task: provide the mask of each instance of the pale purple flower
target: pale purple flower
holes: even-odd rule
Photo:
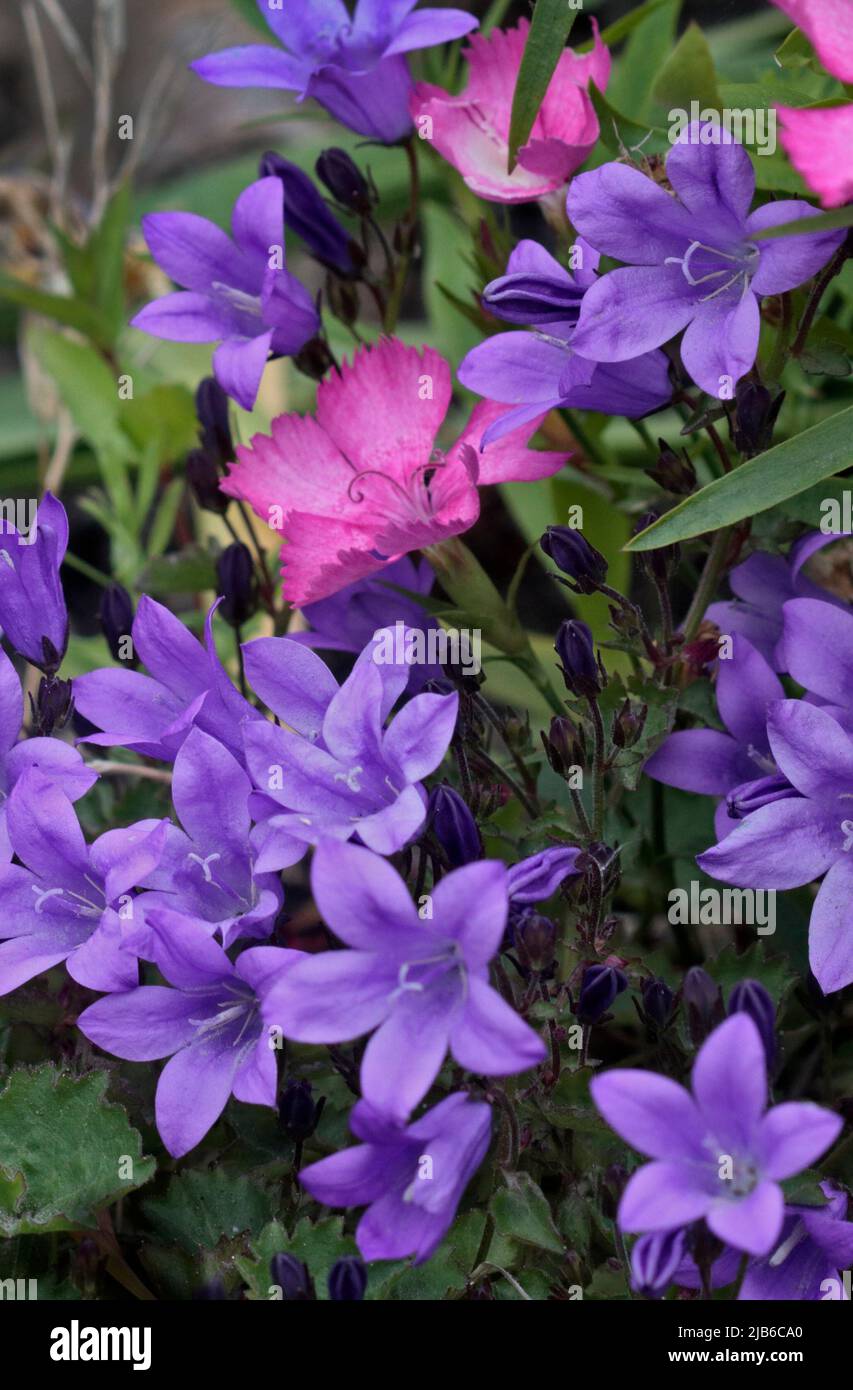
[[[232,1093],[237,1100],[272,1107],[276,1099],[278,1045],[282,1020],[269,1006],[270,992],[301,953],[265,945],[244,950],[234,964],[210,935],[208,925],[160,908],[150,914],[155,940],[153,954],[160,972],[173,988],[148,984],[100,999],[81,1013],[77,1025],[89,1040],[113,1055],[135,1062],[170,1057],[158,1080],[155,1105],[157,1127],[169,1153],[179,1158],[199,1143],[221,1114]]]
[[[287,638],[261,638],[244,645],[245,667],[251,686],[288,728],[262,720],[244,727],[246,763],[260,793],[251,802],[254,817],[263,822],[256,833],[259,872],[284,867],[300,858],[308,845],[328,836],[347,840],[354,835],[378,853],[389,854],[405,846],[425,821],[427,798],[420,782],[441,763],[455,729],[459,696],[424,693],[413,697],[385,728],[385,719],[408,682],[409,666],[379,661],[381,645],[368,644],[340,688],[323,661],[307,648]]]
[[[386,861],[364,848],[327,841],[317,848],[312,867],[312,890],[318,909],[331,930],[352,949],[328,951],[302,960],[279,986],[274,1001],[287,1021],[286,1034],[298,1042],[344,1042],[372,1032],[361,1065],[362,1094],[377,1109],[400,1120],[427,1094],[449,1050],[458,1065],[478,1074],[507,1076],[537,1065],[546,1054],[542,1041],[489,984],[488,964],[500,948],[508,912],[506,869],[498,861],[480,861],[450,872],[416,908],[402,879]]]
[[[768,202],[750,213],[756,180],[750,156],[725,129],[693,123],[667,156],[666,173],[676,197],[630,164],[612,162],[575,177],[568,192],[567,213],[574,228],[600,252],[627,264],[603,276],[585,295],[573,341],[574,350],[598,361],[624,362],[661,345],[685,328],[680,354],[686,371],[703,391],[718,398],[732,398],[734,384],[752,368],[759,344],[759,299],[791,290],[808,280],[827,263],[846,235],[842,230],[758,240],[754,234],[766,228],[816,214],[808,202],[787,199]],[[701,143],[714,137],[720,143]]]
[[[582,853],[580,848],[572,846],[553,845],[508,867],[507,880],[509,896],[513,906],[524,906],[537,903],[551,896],[567,878],[577,877],[580,871],[576,866],[578,858]]]
[[[491,1129],[491,1110],[487,1104],[472,1101],[459,1091],[440,1102],[407,1127],[375,1109],[363,1099],[350,1112],[350,1129],[363,1143],[318,1161],[299,1172],[300,1180],[314,1198],[328,1206],[367,1206],[354,1235],[364,1260],[413,1258],[415,1266],[430,1258],[451,1225],[464,1190],[488,1151]]]
[[[191,68],[206,81],[220,86],[274,88],[297,92],[299,100],[314,98],[345,126],[372,139],[391,144],[407,136],[412,127],[408,106],[412,83],[404,53],[459,38],[477,26],[477,18],[459,9],[427,8],[412,14],[417,0],[358,0],[353,16],[340,0],[258,0],[258,9],[283,48],[255,44],[217,52],[191,63]]]
[[[522,240],[509,257],[506,274],[485,287],[482,305],[495,316],[512,323],[530,325],[532,330],[497,333],[472,349],[459,365],[458,378],[468,389],[491,400],[514,406],[488,427],[482,438],[483,447],[553,407],[588,409],[635,418],[667,404],[672,393],[666,356],[658,351],[643,354],[614,368],[578,354],[573,338],[585,295],[596,282],[599,254],[580,238],[576,244],[582,255],[582,265],[572,272],[565,270],[542,246],[531,240]]]
[[[135,653],[151,674],[118,667],[102,668],[74,679],[76,710],[104,733],[90,734],[82,741],[103,746],[124,746],[146,756],[171,762],[194,723],[242,759],[241,727],[245,721],[262,717],[237,691],[218,657],[211,624],[220,600],[207,613],[203,647],[172,611],[143,594],[131,630]]]
[[[72,801],[76,801],[88,791],[97,779],[97,774],[88,769],[76,749],[56,737],[36,737],[19,740],[24,706],[24,697],[20,681],[10,660],[0,647],[0,861],[12,859],[12,851],[6,829],[6,799],[20,776],[30,768],[34,768],[55,785]]]
[[[850,923],[849,904],[853,888],[851,788],[853,784],[853,739],[828,710],[803,700],[781,700],[769,706],[767,729],[771,751],[781,773],[788,779],[798,795],[767,803],[750,812],[722,841],[696,858],[700,867],[714,878],[751,889],[782,890],[805,885],[825,875],[812,908],[809,932],[809,957],[812,971],[824,993],[830,993],[853,981],[853,930]],[[829,605],[815,605],[835,614]]]
[[[144,235],[155,261],[183,289],[149,303],[133,318],[132,325],[156,337],[179,342],[219,342],[213,356],[213,370],[218,383],[245,410],[253,409],[268,355],[294,355],[318,332],[320,321],[312,295],[285,267],[282,185],[277,177],[267,177],[254,182],[239,195],[232,213],[233,240],[215,224],[195,214],[179,212],[150,213],[141,219]]]
[[[700,1049],[692,1070],[692,1094],[668,1078],[640,1069],[614,1070],[593,1078],[590,1088],[595,1103],[609,1124],[629,1145],[653,1159],[632,1175],[621,1199],[617,1218],[621,1229],[630,1232],[669,1231],[703,1218],[714,1235],[738,1250],[765,1256],[778,1242],[784,1219],[784,1197],[779,1183],[808,1167],[830,1147],[842,1128],[842,1119],[826,1109],[807,1102],[786,1103],[767,1109],[766,1061],[760,1034],[750,1016],[738,1012],[720,1024]]]
[[[812,598],[795,598],[784,603],[782,611],[783,630],[780,645],[784,648],[787,668],[791,676],[810,693],[810,698],[827,706],[836,719],[852,732],[853,714],[853,611],[846,605],[839,605]]]
[[[248,799],[253,790],[251,780],[232,754],[219,742],[195,726],[176,755],[171,790],[174,807],[183,829],[169,825],[159,866],[146,882],[153,891],[144,895],[146,919],[153,905],[170,907],[208,923],[210,932],[220,931],[225,949],[241,936],[264,937],[270,935],[284,900],[279,875],[255,873]],[[142,956],[147,954],[142,937],[132,943]]]
[[[0,629],[15,650],[33,665],[52,675],[58,670],[66,649],[68,637],[68,617],[59,572],[68,544],[68,524],[65,507],[48,491],[39,505],[34,522],[35,536],[22,537],[13,525],[4,519],[0,519]]]
[[[800,597],[814,598],[845,609],[847,605],[835,595],[813,583],[802,572],[804,566],[818,550],[839,539],[838,535],[810,531],[792,546],[787,558],[756,551],[729,573],[729,584],[736,598],[713,603],[706,611],[705,618],[715,623],[724,634],[742,634],[776,671],[788,670],[783,638],[783,607],[788,600]]]
[[[86,987],[101,990],[127,990],[138,982],[138,964],[127,937],[139,926],[141,899],[133,896],[133,888],[142,885],[158,864],[169,821],[143,820],[128,828],[106,831],[88,847],[70,801],[59,789],[32,768],[19,778],[7,802],[7,830],[13,850],[23,867],[11,863],[0,870],[0,898],[3,904],[0,931],[0,993],[5,993],[64,960],[70,977]]]

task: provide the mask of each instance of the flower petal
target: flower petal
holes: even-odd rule
[[[618,1222],[621,1229],[630,1232],[669,1230],[685,1225],[705,1215],[713,1199],[700,1169],[685,1163],[654,1161],[643,1166],[632,1175],[621,1198],[618,1213]]]
[[[692,1160],[701,1155],[705,1130],[694,1100],[687,1090],[670,1079],[648,1071],[616,1069],[595,1077],[590,1084],[590,1092],[596,1105],[610,1126],[628,1143],[642,1154],[661,1159],[680,1158]]]
[[[468,995],[463,1014],[454,1023],[450,1033],[450,1047],[456,1062],[470,1071],[487,1075],[512,1075],[538,1065],[548,1053],[541,1038],[485,980],[469,974],[468,981]]]
[[[757,1026],[749,1015],[739,1011],[719,1025],[700,1048],[692,1071],[692,1090],[706,1128],[718,1143],[727,1147],[725,1152],[733,1156],[750,1152],[767,1102],[767,1081],[765,1051]]]
[[[712,1203],[706,1219],[710,1230],[727,1244],[739,1250],[758,1256],[768,1254],[778,1239],[784,1219],[784,1199],[782,1191],[775,1182],[763,1181],[748,1196],[735,1200],[724,1198]]]
[[[836,822],[813,802],[803,798],[791,798],[766,805],[751,813],[722,841],[697,857],[697,863],[706,873],[724,882],[752,888],[783,889],[801,886],[821,876],[837,858],[843,846]]]
[[[792,1177],[816,1162],[832,1145],[844,1126],[841,1117],[826,1109],[811,1103],[792,1102],[775,1106],[763,1117],[759,1130],[758,1141],[762,1162],[762,1171],[768,1178],[780,1181]]]

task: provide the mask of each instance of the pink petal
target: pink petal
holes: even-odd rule
[[[849,0],[772,0],[808,36],[826,70],[844,82],[853,82],[853,31]]]
[[[782,127],[780,140],[791,162],[811,190],[818,195],[824,208],[835,208],[853,199],[853,104],[809,111],[781,106],[777,108]]]
[[[479,455],[479,483],[486,484],[515,481],[532,481],[551,476],[563,468],[571,454],[527,449],[527,441],[535,435],[547,412],[533,420],[511,431],[485,448]],[[462,434],[456,442],[453,453],[467,445],[479,451],[483,435],[490,425],[505,413],[505,405],[487,400],[476,405]]]

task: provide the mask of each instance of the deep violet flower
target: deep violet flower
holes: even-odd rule
[[[824,994],[838,990],[853,980],[853,932],[850,928],[849,904],[853,886],[850,850],[853,846],[853,819],[850,812],[850,789],[853,784],[853,738],[828,710],[803,700],[781,700],[769,706],[767,728],[770,747],[779,769],[799,794],[765,804],[750,812],[727,837],[696,858],[701,868],[717,880],[755,889],[790,889],[824,877],[812,908],[809,932],[809,957],[812,970]]]
[[[287,542],[282,554],[285,598],[299,606],[325,598],[357,580],[379,573],[389,561],[470,529],[479,515],[478,484],[547,477],[561,469],[568,455],[528,450],[525,446],[545,412],[480,455],[477,450],[484,431],[501,410],[491,402],[479,403],[459,439],[445,452],[435,450],[435,440],[451,403],[452,381],[449,363],[429,347],[420,352],[390,337],[356,352],[353,361],[319,384],[315,416],[281,415],[272,422],[272,436],[254,435],[250,447],[237,447],[238,460],[221,486],[228,495],[244,499],[267,524],[280,531]]]
[[[49,491],[40,502],[33,524],[34,534],[23,537],[6,518],[0,519],[0,629],[14,649],[29,662],[47,674],[56,674],[65,653],[68,637],[68,616],[59,573],[68,543],[68,523],[65,508]]]
[[[364,1260],[413,1258],[413,1264],[421,1264],[433,1254],[452,1222],[464,1190],[489,1148],[492,1112],[487,1104],[472,1101],[459,1091],[443,1100],[407,1127],[376,1111],[365,1099],[358,1102],[350,1114],[350,1128],[362,1143],[303,1168],[298,1177],[314,1198],[329,1206],[368,1206],[356,1230],[356,1241]]]
[[[722,1023],[700,1048],[692,1072],[692,1094],[666,1077],[638,1069],[610,1071],[594,1078],[590,1088],[594,1101],[606,1120],[628,1144],[654,1159],[633,1174],[621,1198],[617,1220],[625,1232],[671,1231],[703,1217],[716,1237],[749,1254],[766,1255],[777,1243],[784,1221],[784,1198],[779,1182],[800,1172],[827,1150],[843,1127],[840,1117],[812,1103],[786,1103],[767,1109],[766,1061],[760,1034],[750,1016],[739,1012]]]
[[[401,1121],[429,1090],[449,1049],[458,1065],[487,1076],[513,1074],[536,1065],[546,1055],[542,1041],[488,983],[488,964],[500,947],[508,912],[506,869],[497,861],[481,861],[450,872],[433,888],[427,903],[416,908],[402,879],[387,862],[364,848],[330,841],[319,845],[311,867],[314,900],[329,928],[352,949],[329,951],[302,960],[277,988],[274,1001],[286,1024],[286,1036],[302,1042],[340,1042],[372,1033],[361,1063],[361,1094],[376,1108]]]
[[[599,361],[621,362],[651,350],[686,329],[680,348],[685,369],[701,389],[714,397],[733,398],[735,383],[751,369],[757,352],[760,321],[758,299],[796,288],[824,267],[847,233],[834,231],[755,241],[756,231],[815,214],[812,205],[787,199],[767,203],[750,213],[756,180],[750,156],[724,128],[693,123],[669,153],[665,169],[676,198],[635,168],[615,161],[573,179],[566,208],[573,227],[599,251],[627,264],[603,276],[585,295],[573,341],[575,350]],[[712,137],[720,143],[701,143]]]
[[[109,1053],[135,1062],[170,1057],[158,1080],[155,1107],[157,1126],[168,1152],[178,1158],[198,1144],[222,1113],[230,1095],[243,1102],[275,1107],[277,1078],[277,1045],[283,1021],[269,1005],[270,992],[299,958],[299,952],[264,945],[243,951],[234,964],[209,934],[208,925],[160,908],[152,913],[155,942],[153,952],[158,968],[171,987],[145,985],[100,999],[83,1011],[77,1023],[85,1036]]]
[[[337,274],[346,278],[358,277],[358,262],[363,262],[364,254],[332,212],[309,175],[297,165],[272,150],[262,156],[259,172],[261,178],[276,176],[282,185],[286,227],[300,236],[314,257]]]
[[[563,268],[542,246],[531,240],[522,240],[509,257],[505,274],[484,287],[482,303],[495,317],[531,328],[497,333],[469,351],[458,368],[459,381],[475,393],[516,408],[504,412],[484,431],[483,446],[554,407],[585,409],[635,418],[667,404],[672,392],[666,356],[658,351],[648,352],[616,366],[591,360],[575,351],[574,334],[584,297],[597,280],[598,253],[580,238],[574,245],[580,253],[580,264],[571,272]]]
[[[64,960],[70,977],[89,988],[108,991],[131,989],[138,981],[138,962],[127,938],[140,926],[141,900],[131,893],[157,868],[169,821],[145,820],[127,828],[106,831],[88,847],[71,803],[60,789],[31,768],[18,779],[7,802],[7,827],[10,844],[23,867],[12,863],[0,869],[0,898],[3,904],[0,933],[0,993],[5,993]]]
[[[458,96],[425,82],[417,85],[411,99],[411,112],[417,124],[441,155],[461,173],[468,187],[481,197],[497,202],[516,203],[542,198],[563,186],[577,167],[583,163],[598,138],[598,120],[586,88],[591,81],[603,93],[610,77],[610,52],[600,40],[597,22],[592,18],[594,44],[590,54],[580,55],[567,48],[562,52],[525,145],[518,152],[516,167],[509,173],[509,133],[513,96],[531,24],[523,18],[513,30],[493,29],[489,35],[473,35],[464,53],[468,66],[468,82]]]
[[[245,410],[253,409],[269,352],[279,356],[294,354],[318,332],[320,320],[311,294],[285,267],[282,185],[277,177],[265,177],[248,186],[238,197],[232,213],[232,238],[213,223],[195,214],[179,212],[150,213],[142,218],[143,233],[156,263],[183,288],[149,303],[133,318],[132,325],[156,337],[179,342],[220,342],[213,355],[213,369],[217,382]]]
[[[119,668],[103,668],[74,679],[76,710],[104,733],[90,734],[82,741],[101,746],[123,746],[149,757],[172,761],[194,722],[242,759],[241,727],[245,721],[262,718],[258,712],[235,688],[217,655],[212,625],[219,600],[207,613],[203,647],[171,610],[144,595],[140,599],[131,632],[135,652],[150,674]]]
[[[252,45],[228,49],[199,59],[189,66],[204,80],[219,86],[275,88],[296,92],[299,100],[315,98],[334,118],[360,134],[392,144],[411,132],[408,102],[412,84],[404,54],[458,38],[477,26],[477,18],[461,10],[428,8],[412,13],[418,0],[359,0],[352,17],[341,0],[257,0],[259,10],[283,49],[266,45]]]
[[[354,835],[379,854],[390,854],[403,847],[425,821],[427,797],[419,783],[441,763],[452,737],[458,711],[458,694],[424,693],[414,696],[384,729],[384,721],[408,682],[408,666],[382,663],[373,642],[366,647],[340,688],[319,656],[285,638],[261,638],[244,646],[246,669],[251,685],[289,728],[260,719],[244,726],[246,764],[259,792],[251,804],[255,818],[263,822],[253,836],[258,850],[257,870],[263,872],[297,862],[309,845],[327,837],[347,839]]]
[[[72,801],[76,801],[88,791],[97,779],[97,774],[87,768],[76,749],[57,738],[33,737],[19,740],[24,708],[24,698],[21,684],[14,667],[4,651],[0,647],[0,861],[12,859],[12,851],[6,829],[6,804],[8,795],[18,779],[29,769],[34,768],[55,785]]]

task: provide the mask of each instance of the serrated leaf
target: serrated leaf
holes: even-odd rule
[[[506,1186],[494,1194],[490,1206],[496,1229],[500,1234],[558,1255],[564,1254],[564,1246],[553,1220],[548,1202],[541,1190],[528,1173],[506,1173],[505,1178]]]
[[[643,551],[685,540],[718,529],[763,512],[853,465],[853,409],[852,405],[798,435],[775,446],[714,481],[676,506],[625,545],[627,552]]]
[[[509,173],[515,167],[518,151],[526,143],[571,30],[576,12],[563,0],[537,0],[514,91],[509,134]]]
[[[106,1101],[107,1073],[93,1072],[76,1078],[60,1071],[52,1063],[13,1071],[0,1098],[0,1231],[8,1236],[96,1226],[97,1212],[150,1180],[156,1170],[155,1159],[143,1157],[141,1139],[121,1106]],[[119,1176],[130,1161],[131,1178]]]
[[[164,1196],[148,1198],[143,1204],[144,1214],[159,1235],[177,1243],[185,1250],[212,1249],[223,1236],[229,1239],[247,1231],[254,1236],[271,1219],[274,1207],[273,1196],[244,1177],[216,1169],[209,1171],[187,1170],[171,1179]]]
[[[274,1255],[281,1253],[291,1254],[305,1263],[314,1282],[318,1300],[328,1300],[327,1280],[330,1269],[338,1259],[358,1253],[354,1240],[343,1232],[343,1217],[329,1216],[315,1222],[304,1216],[297,1224],[293,1236],[289,1235],[279,1221],[270,1221],[251,1242],[251,1258],[237,1258],[237,1266],[249,1287],[251,1300],[270,1300],[271,1281],[270,1263]]]

